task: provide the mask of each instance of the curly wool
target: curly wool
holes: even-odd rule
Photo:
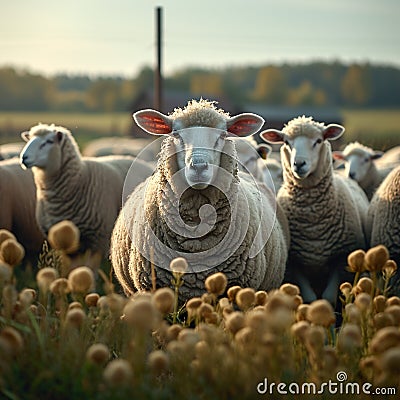
[[[325,124],[320,122],[314,121],[312,117],[307,117],[303,115],[293,119],[286,124],[282,130],[290,138],[294,138],[297,136],[304,136],[308,137],[313,138],[319,133],[323,131],[325,127]]]
[[[386,168],[378,168],[374,160],[372,160],[369,168],[363,179],[358,181],[359,186],[363,189],[367,196],[370,201],[375,191],[381,183],[391,170],[392,169]],[[347,157],[351,155],[356,155],[362,157],[370,156],[374,155],[374,150],[357,142],[347,144],[343,152],[343,156]]]
[[[63,139],[61,143],[61,166],[58,173],[54,176],[48,176],[44,170],[34,168],[34,175],[37,191],[37,199],[36,217],[43,233],[47,235],[51,226],[65,219],[72,221],[80,230],[80,254],[89,249],[92,253],[103,256],[107,253],[112,229],[120,208],[123,186],[126,175],[132,163],[132,158],[111,156],[98,158],[82,158],[75,140],[70,132],[62,127],[55,128],[63,133]],[[46,129],[42,127],[31,131],[31,135],[44,135],[55,126]],[[152,173],[151,168],[144,165],[138,174],[142,174],[143,180]]]
[[[364,194],[355,182],[333,173],[331,147],[329,142],[324,142],[315,172],[306,178],[301,180],[294,176],[290,166],[290,152],[287,145],[281,148],[281,154],[284,182],[277,195],[278,202],[282,207],[288,219],[291,238],[291,243],[289,251],[289,263],[288,268],[295,274],[296,269],[301,269],[314,285],[314,289],[321,294],[324,281],[327,277],[331,268],[336,268],[342,262],[346,262],[347,254],[356,249],[366,247],[364,228],[368,206],[368,202]]]
[[[32,171],[28,170],[23,170],[20,165],[19,161],[17,158],[0,162],[0,196],[1,200],[0,215],[0,227],[11,231],[16,237],[18,241],[22,244],[26,251],[28,259],[35,260],[41,249],[44,237],[40,231],[35,217],[36,193]]]
[[[375,246],[379,244],[385,245],[388,249],[391,257],[400,265],[400,165],[388,175],[382,183],[372,198],[368,213],[368,230],[370,238],[370,242],[371,246]]]

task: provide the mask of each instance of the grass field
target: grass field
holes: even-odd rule
[[[19,133],[40,122],[47,123],[53,123],[65,126],[72,130],[80,146],[84,146],[89,141],[97,137],[114,135],[121,136],[130,131],[134,123],[129,112],[109,113],[70,113],[32,112],[0,112],[0,143],[19,141]],[[342,110],[344,125],[346,129],[344,142],[357,140],[374,147],[384,150],[395,145],[400,145],[400,110],[395,108],[390,110]]]

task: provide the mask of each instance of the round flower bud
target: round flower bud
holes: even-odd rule
[[[188,264],[185,258],[181,257],[177,257],[170,262],[170,267],[171,271],[176,273],[183,274],[186,272],[188,268]]]
[[[186,309],[188,313],[190,318],[191,318],[196,315],[199,307],[203,304],[202,299],[198,297],[195,297],[191,299],[186,303]]]
[[[74,301],[70,303],[68,307],[68,310],[77,309],[77,308],[83,310],[83,307],[81,303],[77,301]]]
[[[393,260],[388,260],[383,267],[383,273],[385,277],[389,278],[393,276],[396,273],[397,269],[397,263]]]
[[[341,352],[346,353],[350,353],[361,348],[362,344],[362,337],[361,330],[359,326],[355,324],[348,323],[344,325],[339,333],[337,343],[337,349]]]
[[[291,326],[290,330],[292,335],[300,340],[300,341],[304,343],[306,338],[307,332],[310,327],[310,325],[307,321],[303,320],[295,323]]]
[[[169,365],[169,358],[168,354],[161,350],[156,350],[152,352],[148,355],[148,357],[147,362],[148,366],[154,375],[159,376],[168,371]]]
[[[139,331],[150,331],[154,327],[155,321],[155,309],[151,302],[147,300],[138,298],[140,299],[134,300],[130,300],[125,306],[123,310],[124,316],[124,321],[135,329]]]
[[[239,290],[236,295],[236,302],[240,309],[245,311],[246,310],[255,305],[255,299],[256,301],[255,293],[254,289],[250,288],[245,288]]]
[[[67,220],[63,220],[50,227],[48,234],[48,240],[52,248],[57,250],[61,250],[68,254],[75,252],[79,248],[80,238],[80,234],[79,230],[75,224],[71,221]]]
[[[66,324],[67,326],[71,326],[76,328],[80,328],[85,320],[86,319],[86,315],[84,311],[82,309],[78,308],[68,309],[66,316]]]
[[[372,292],[373,285],[373,281],[370,278],[366,277],[362,277],[358,282],[356,286],[358,290],[357,291],[358,293],[363,292],[369,294]]]
[[[212,314],[214,310],[214,309],[210,304],[206,303],[203,302],[198,309],[198,315],[202,318],[206,318]]]
[[[1,243],[0,248],[0,260],[11,266],[15,266],[21,263],[25,255],[25,251],[22,245],[13,239],[6,239]]]
[[[166,315],[172,312],[173,310],[174,305],[175,297],[173,290],[167,287],[157,289],[152,298],[152,302],[155,307],[162,315]]]
[[[328,301],[324,299],[319,299],[321,300],[317,300],[310,304],[310,306],[307,311],[307,320],[316,325],[320,325],[326,327],[328,327],[335,322],[336,318],[335,319],[334,311],[332,305]]]
[[[41,269],[40,269],[37,274],[36,276],[36,280],[40,290],[44,292],[48,291],[52,282],[56,280],[58,277],[58,273],[56,269],[49,267],[45,267]]]
[[[386,297],[382,295],[377,295],[379,296],[375,296],[373,300],[374,308],[377,313],[382,312],[385,310],[386,304]]]
[[[349,296],[352,290],[352,286],[349,282],[345,282],[341,284],[339,288],[342,293],[345,297],[346,299]]]
[[[180,332],[183,329],[181,325],[177,324],[172,324],[174,325],[169,326],[167,330],[166,335],[167,339],[169,342],[177,339]]]
[[[96,343],[91,345],[88,349],[86,353],[86,359],[90,362],[97,365],[101,366],[103,365],[109,360],[110,356],[110,352],[107,346],[101,343]]]
[[[386,304],[387,306],[396,305],[400,305],[400,298],[397,296],[393,296],[389,298],[388,297]]]
[[[365,256],[366,269],[372,272],[377,271],[381,271],[389,258],[389,253],[386,247],[382,245],[377,246],[372,248],[368,250]]]
[[[115,359],[110,362],[105,368],[103,372],[103,376],[106,383],[107,384],[112,387],[118,388],[122,386],[128,385],[132,381],[133,377],[133,369],[130,363],[123,359]]]
[[[218,272],[206,278],[205,283],[206,290],[210,293],[215,295],[216,296],[222,295],[224,292],[226,288],[227,284],[227,279],[226,275],[220,272]]]
[[[394,347],[396,348],[391,348],[385,352],[382,356],[380,366],[381,367],[383,371],[387,371],[394,376],[399,377],[400,375],[400,347]]]
[[[55,280],[50,284],[50,290],[52,294],[59,297],[64,296],[68,293],[70,292],[69,284],[67,279],[65,278],[59,278]]]
[[[264,306],[267,302],[268,297],[268,293],[266,291],[260,290],[262,291],[257,291],[255,294],[255,304],[260,306]]]
[[[7,326],[0,331],[0,340],[5,344],[7,353],[13,356],[18,354],[22,351],[24,344],[23,339],[21,335],[17,330],[9,326]]]
[[[300,290],[298,286],[288,283],[284,284],[278,289],[281,291],[286,294],[291,296],[295,296],[300,294]]]
[[[365,293],[361,293],[356,296],[354,303],[359,309],[362,312],[366,312],[369,307],[371,303],[371,297],[369,294]]]
[[[390,326],[394,326],[395,324],[392,315],[384,312],[377,312],[373,317],[373,324],[376,330],[379,330],[385,327]]]
[[[72,293],[82,294],[86,294],[90,291],[94,289],[95,281],[93,272],[90,268],[85,266],[81,266],[74,269],[69,273],[68,280],[70,288]]]
[[[232,334],[236,334],[239,330],[245,327],[245,318],[242,312],[231,312],[227,317],[225,323],[226,329],[232,333]]]
[[[0,229],[0,246],[5,240],[9,239],[13,239],[11,240],[17,241],[17,240],[14,234],[11,232],[5,229]]]
[[[237,292],[242,289],[240,286],[233,286],[229,288],[227,292],[227,296],[230,302],[234,302],[236,297]]]
[[[348,261],[348,267],[349,271],[356,273],[357,272],[361,272],[365,271],[366,268],[365,263],[365,252],[362,250],[356,250],[349,254],[347,261]]]
[[[89,307],[96,307],[97,305],[98,299],[99,301],[100,295],[97,293],[90,293],[85,296],[85,304]]]
[[[377,332],[374,336],[370,342],[370,352],[374,354],[379,354],[384,352],[392,347],[398,347],[400,344],[400,331],[397,327],[391,326],[387,326],[377,331]]]
[[[307,319],[307,313],[310,306],[309,304],[302,304],[300,305],[299,305],[296,311],[296,321],[306,321]]]

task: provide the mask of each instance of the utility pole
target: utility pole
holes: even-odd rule
[[[163,102],[162,83],[162,73],[161,69],[162,65],[162,7],[157,7],[156,10],[156,66],[155,71],[154,94],[154,108],[159,111],[162,111]]]

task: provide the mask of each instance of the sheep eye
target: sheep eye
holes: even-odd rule
[[[319,137],[314,143],[313,147],[317,146],[316,145],[321,143],[322,141],[321,137],[320,139]]]
[[[370,157],[369,159],[368,157],[364,159],[365,164],[366,163],[370,161]]]

